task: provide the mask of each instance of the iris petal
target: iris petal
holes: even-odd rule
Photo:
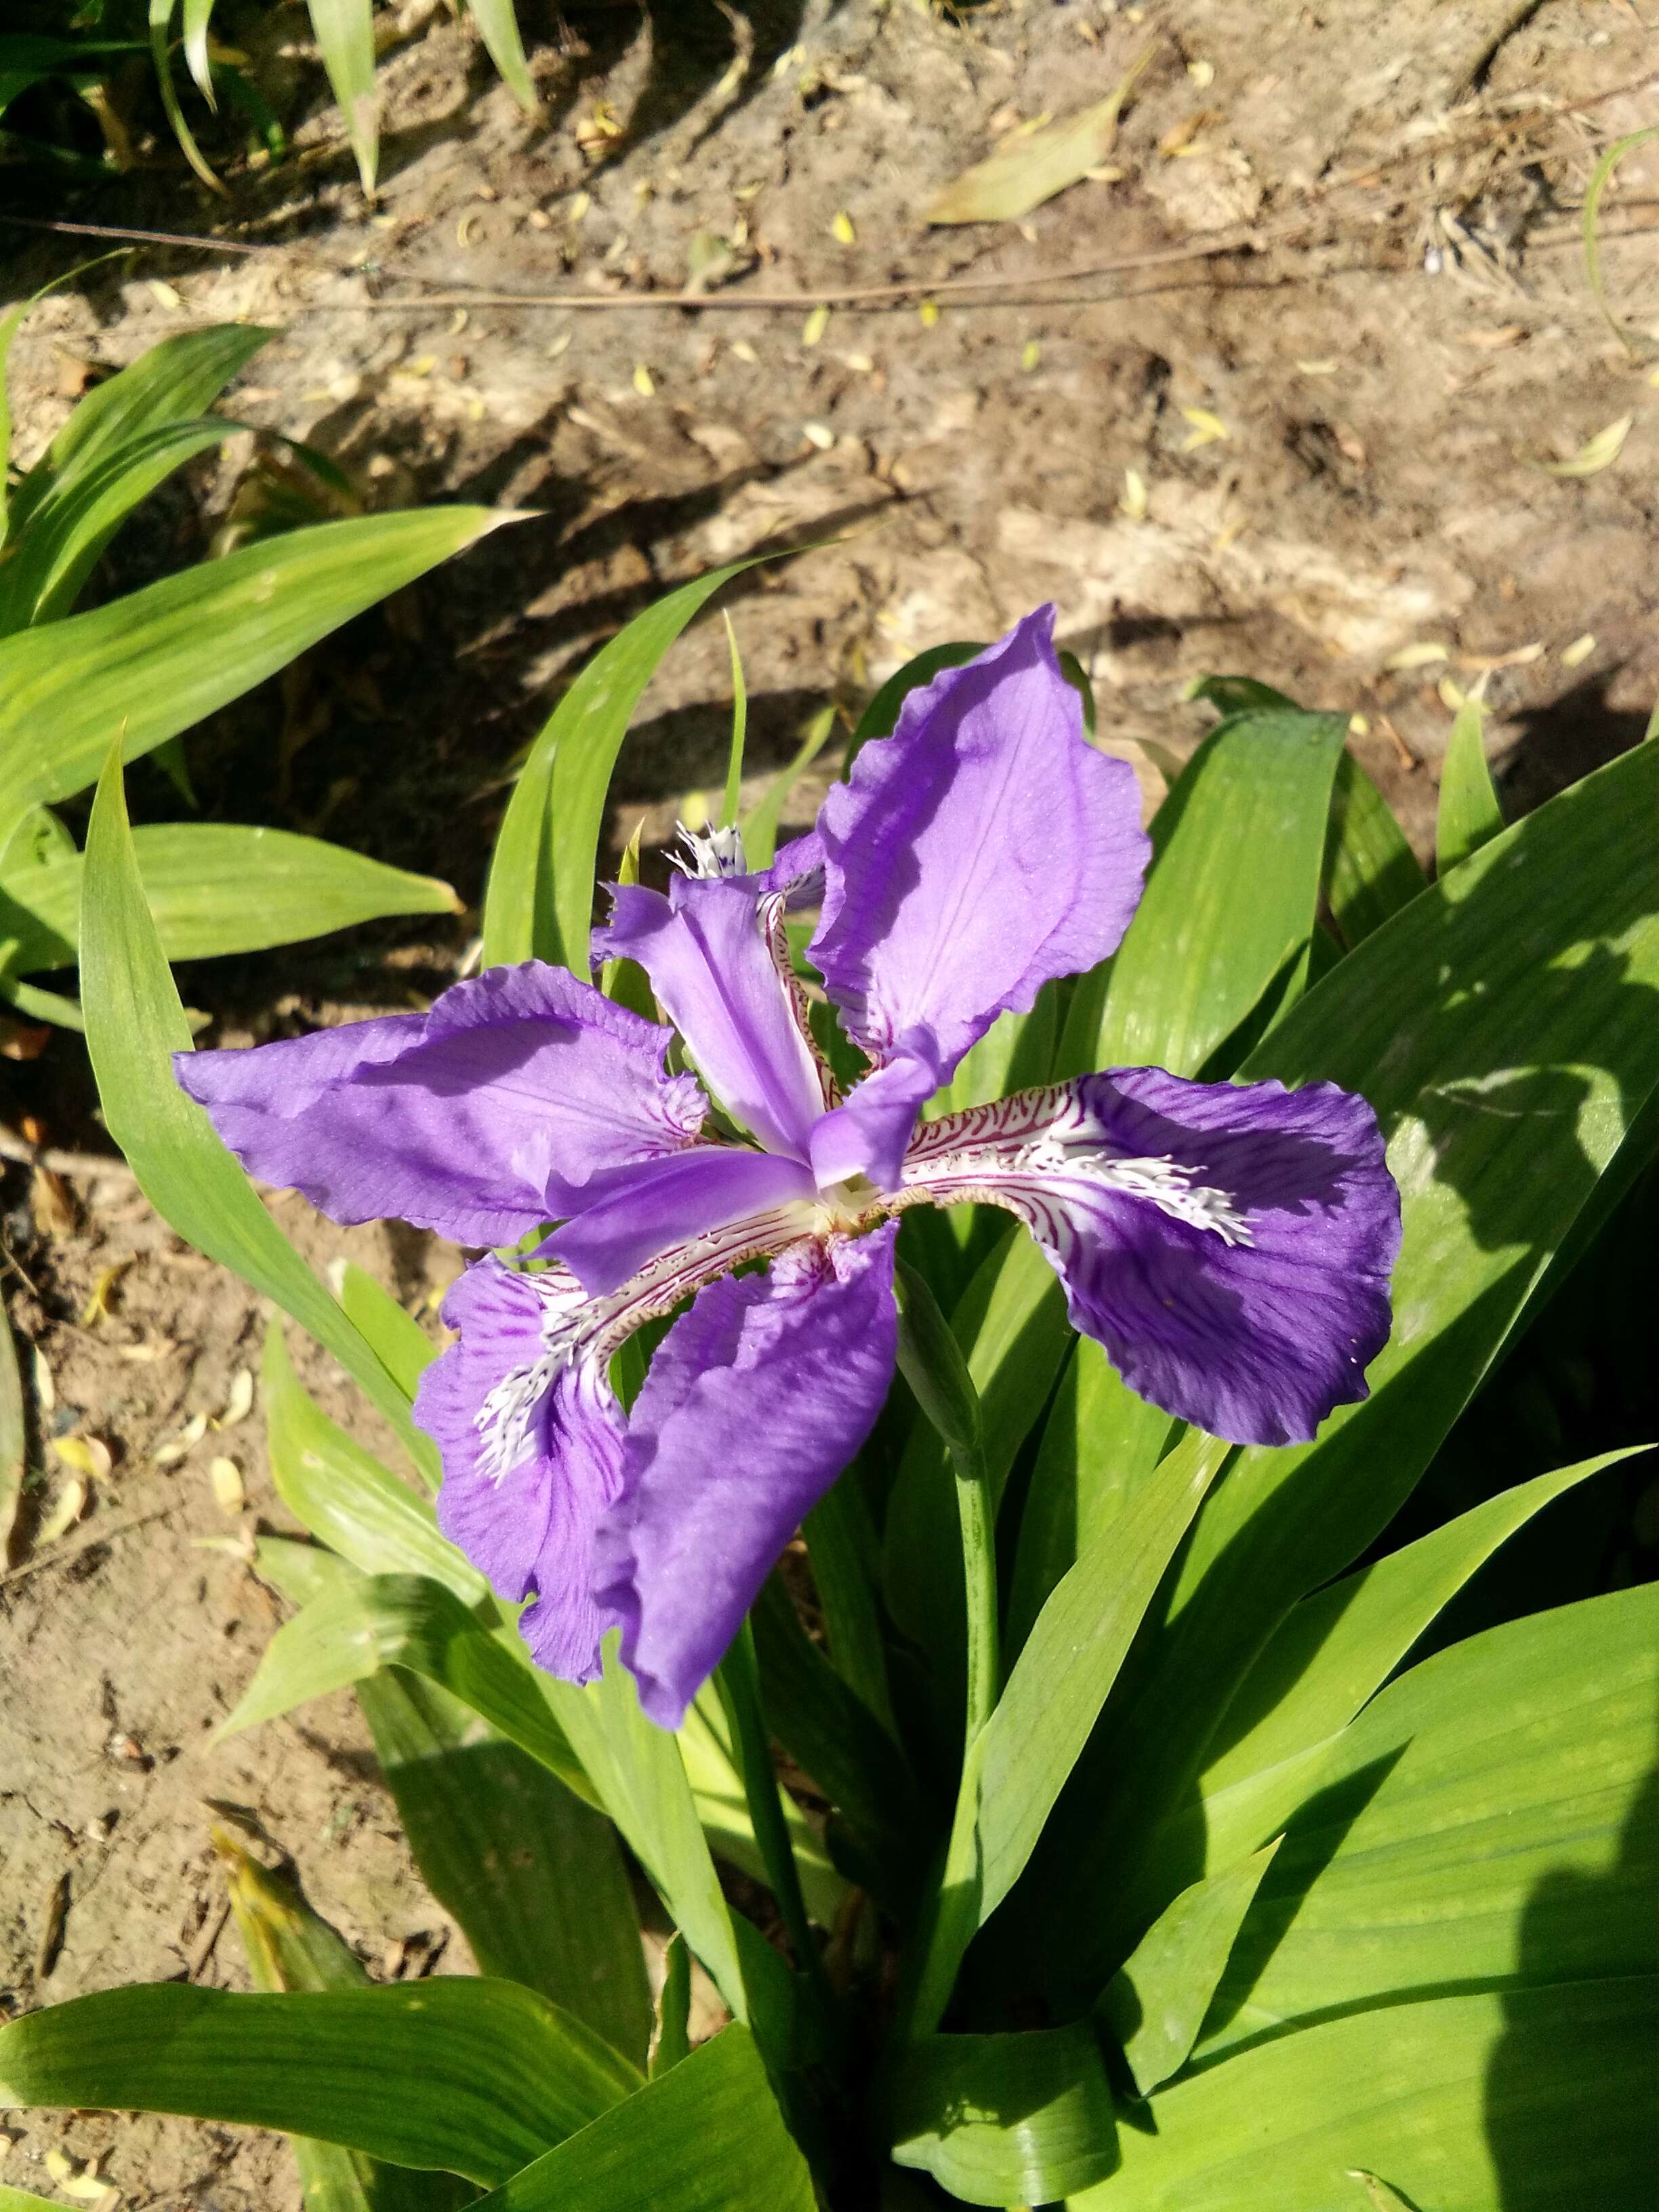
[[[615,1621],[593,1600],[592,1566],[595,1529],[621,1489],[623,1417],[599,1366],[578,1358],[542,1377],[550,1319],[574,1313],[584,1302],[572,1279],[518,1273],[490,1257],[466,1270],[446,1298],[442,1317],[461,1334],[423,1373],[416,1405],[416,1419],[440,1445],[446,1474],[438,1501],[439,1524],[508,1602],[532,1600],[519,1624],[538,1664],[568,1680],[586,1681],[598,1676],[603,1634]]]
[[[702,879],[676,878],[668,896],[634,885],[616,890],[611,925],[594,934],[595,957],[629,957],[643,966],[662,1006],[678,1030],[705,1080],[721,1103],[768,1151],[805,1161],[810,1132],[826,1103],[817,1063],[801,1029],[790,986],[775,951],[772,927],[781,894],[761,894],[755,878]]]
[[[663,1073],[670,1032],[611,1003],[560,968],[532,963],[495,969],[446,991],[427,1012],[363,1021],[254,1048],[181,1054],[173,1061],[179,1086],[206,1109],[222,1138],[251,1172],[270,1184],[299,1189],[319,1209],[343,1224],[398,1217],[466,1243],[505,1243],[599,1195],[618,1168],[674,1153],[693,1142],[707,1109],[695,1079]]]
[[[805,1167],[787,1158],[729,1146],[704,1146],[629,1170],[612,1194],[567,1223],[549,1239],[547,1249],[572,1269],[589,1294],[599,1295],[615,1291],[665,1249],[794,1201],[811,1200],[817,1195],[811,1176]]]
[[[1026,1223],[1061,1277],[1073,1325],[1101,1342],[1130,1387],[1162,1409],[1236,1443],[1277,1444],[1309,1440],[1334,1407],[1366,1395],[1365,1370],[1389,1334],[1389,1279],[1400,1243],[1400,1203],[1370,1105],[1328,1082],[1291,1091],[1275,1081],[1241,1086],[1193,1083],[1155,1068],[1110,1070],[930,1122],[916,1133],[906,1162],[906,1188],[944,1204],[967,1198],[1005,1206]]]
[[[883,1402],[894,1370],[897,1316],[892,1291],[894,1223],[859,1239],[797,1246],[763,1276],[728,1277],[706,1289],[660,1345],[631,1414],[625,1453],[623,1497],[598,1532],[596,1601],[623,1621],[622,1656],[635,1676],[644,1711],[662,1727],[678,1728],[687,1704],[719,1661],[794,1529],[863,1443]]]
[[[1148,854],[1133,771],[1085,741],[1079,699],[1062,675],[1052,641],[1054,609],[1042,607],[986,653],[908,695],[892,737],[864,746],[847,781],[832,788],[817,820],[826,875],[822,921],[810,953],[849,1031],[878,1066],[907,1065],[860,1117],[847,1111],[836,1137],[819,1140],[888,1188],[898,1167],[892,1133],[906,1110],[896,1101],[935,1090],[1002,1012],[1028,1010],[1045,981],[1091,968],[1117,947],[1137,902]]]

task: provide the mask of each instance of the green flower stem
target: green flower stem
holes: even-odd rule
[[[967,1618],[964,1759],[996,1705],[1000,1690],[997,1571],[994,1547],[994,1512],[982,1446],[976,1443],[969,1449],[951,1445],[963,1547]]]
[[[978,1809],[980,1740],[1000,1693],[999,1605],[994,1537],[995,1505],[985,1460],[979,1399],[961,1351],[925,1280],[900,1261],[896,1279],[901,1310],[898,1364],[921,1408],[946,1445],[953,1468],[963,1547],[966,1623],[966,1705],[962,1776],[945,1859],[917,1978],[901,2001],[902,2033],[908,2040],[933,2033],[943,2016],[960,1960],[977,1923]]]
[[[927,1283],[914,1269],[900,1261],[895,1275],[900,1304],[898,1365],[921,1407],[945,1444],[953,1466],[963,1557],[967,1629],[965,1756],[994,1708],[1000,1688],[998,1589],[994,1543],[994,1512],[983,1448],[979,1398],[963,1356]]]
[[[762,1703],[759,1670],[751,1626],[746,1618],[714,1677],[726,1711],[757,1848],[799,1969],[828,2000],[830,1992],[818,1948],[811,1933],[785,1817]]]

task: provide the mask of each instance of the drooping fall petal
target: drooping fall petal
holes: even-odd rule
[[[467,1243],[506,1243],[600,1195],[615,1170],[677,1152],[694,1141],[707,1108],[695,1079],[663,1072],[671,1033],[611,1003],[560,968],[532,963],[493,970],[443,993],[428,1012],[359,1022],[255,1048],[179,1054],[173,1064],[181,1087],[206,1109],[222,1138],[253,1176],[278,1187],[295,1188],[329,1217],[346,1224],[397,1217]]]
[[[1061,1277],[1073,1325],[1101,1342],[1129,1386],[1164,1410],[1234,1442],[1274,1444],[1308,1441],[1334,1407],[1366,1395],[1365,1370],[1389,1334],[1389,1279],[1400,1241],[1400,1204],[1374,1115],[1365,1101],[1326,1082],[1289,1091],[1278,1083],[1199,1085],[1155,1068],[1109,1070],[938,1120],[918,1131],[906,1163],[906,1186],[945,1204],[967,1198],[1003,1205],[1026,1223]]]
[[[550,1360],[548,1337],[584,1304],[580,1287],[563,1274],[526,1275],[487,1257],[461,1275],[444,1302],[443,1318],[461,1334],[423,1373],[414,1411],[421,1425],[439,1444],[446,1473],[438,1503],[439,1525],[509,1603],[530,1599],[519,1626],[538,1664],[563,1679],[585,1682],[599,1674],[601,1637],[614,1620],[594,1601],[592,1576],[594,1533],[621,1488],[624,1420],[600,1364],[585,1358]]]
[[[795,1528],[859,1449],[879,1412],[894,1370],[897,1320],[892,1287],[895,1223],[860,1238],[793,1247],[764,1276],[726,1277],[705,1290],[664,1340],[631,1412],[624,1455],[623,1496],[598,1533],[596,1601],[623,1621],[622,1656],[636,1679],[643,1710],[662,1727],[678,1727],[690,1698],[720,1659]]]

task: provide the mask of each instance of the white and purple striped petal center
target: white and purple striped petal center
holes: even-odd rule
[[[1205,1169],[1168,1152],[1134,1157],[1114,1144],[1112,1132],[1093,1103],[1093,1090],[1081,1082],[1036,1088],[922,1124],[909,1143],[904,1160],[903,1189],[941,1206],[975,1200],[1012,1206],[1016,1196],[1048,1218],[1055,1242],[1068,1188],[1113,1192],[1154,1206],[1170,1218],[1218,1236],[1228,1245],[1248,1245],[1253,1241],[1248,1220],[1234,1194],[1204,1181]]]

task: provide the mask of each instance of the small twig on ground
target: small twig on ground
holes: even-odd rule
[[[28,1167],[40,1167],[60,1175],[85,1177],[109,1175],[134,1180],[132,1169],[119,1155],[100,1155],[47,1146],[36,1146],[5,1124],[0,1124],[0,1159]]]
[[[185,1980],[192,1984],[197,1981],[208,1964],[231,1911],[230,1900],[227,1898],[221,1900],[216,1909],[212,1911],[193,1944],[187,1960]]]
[[[0,1589],[16,1583],[39,1571],[68,1563],[100,1543],[107,1543],[168,1516],[174,1509],[175,1501],[120,1522],[92,1525],[77,1541],[55,1547],[0,1573]]]

